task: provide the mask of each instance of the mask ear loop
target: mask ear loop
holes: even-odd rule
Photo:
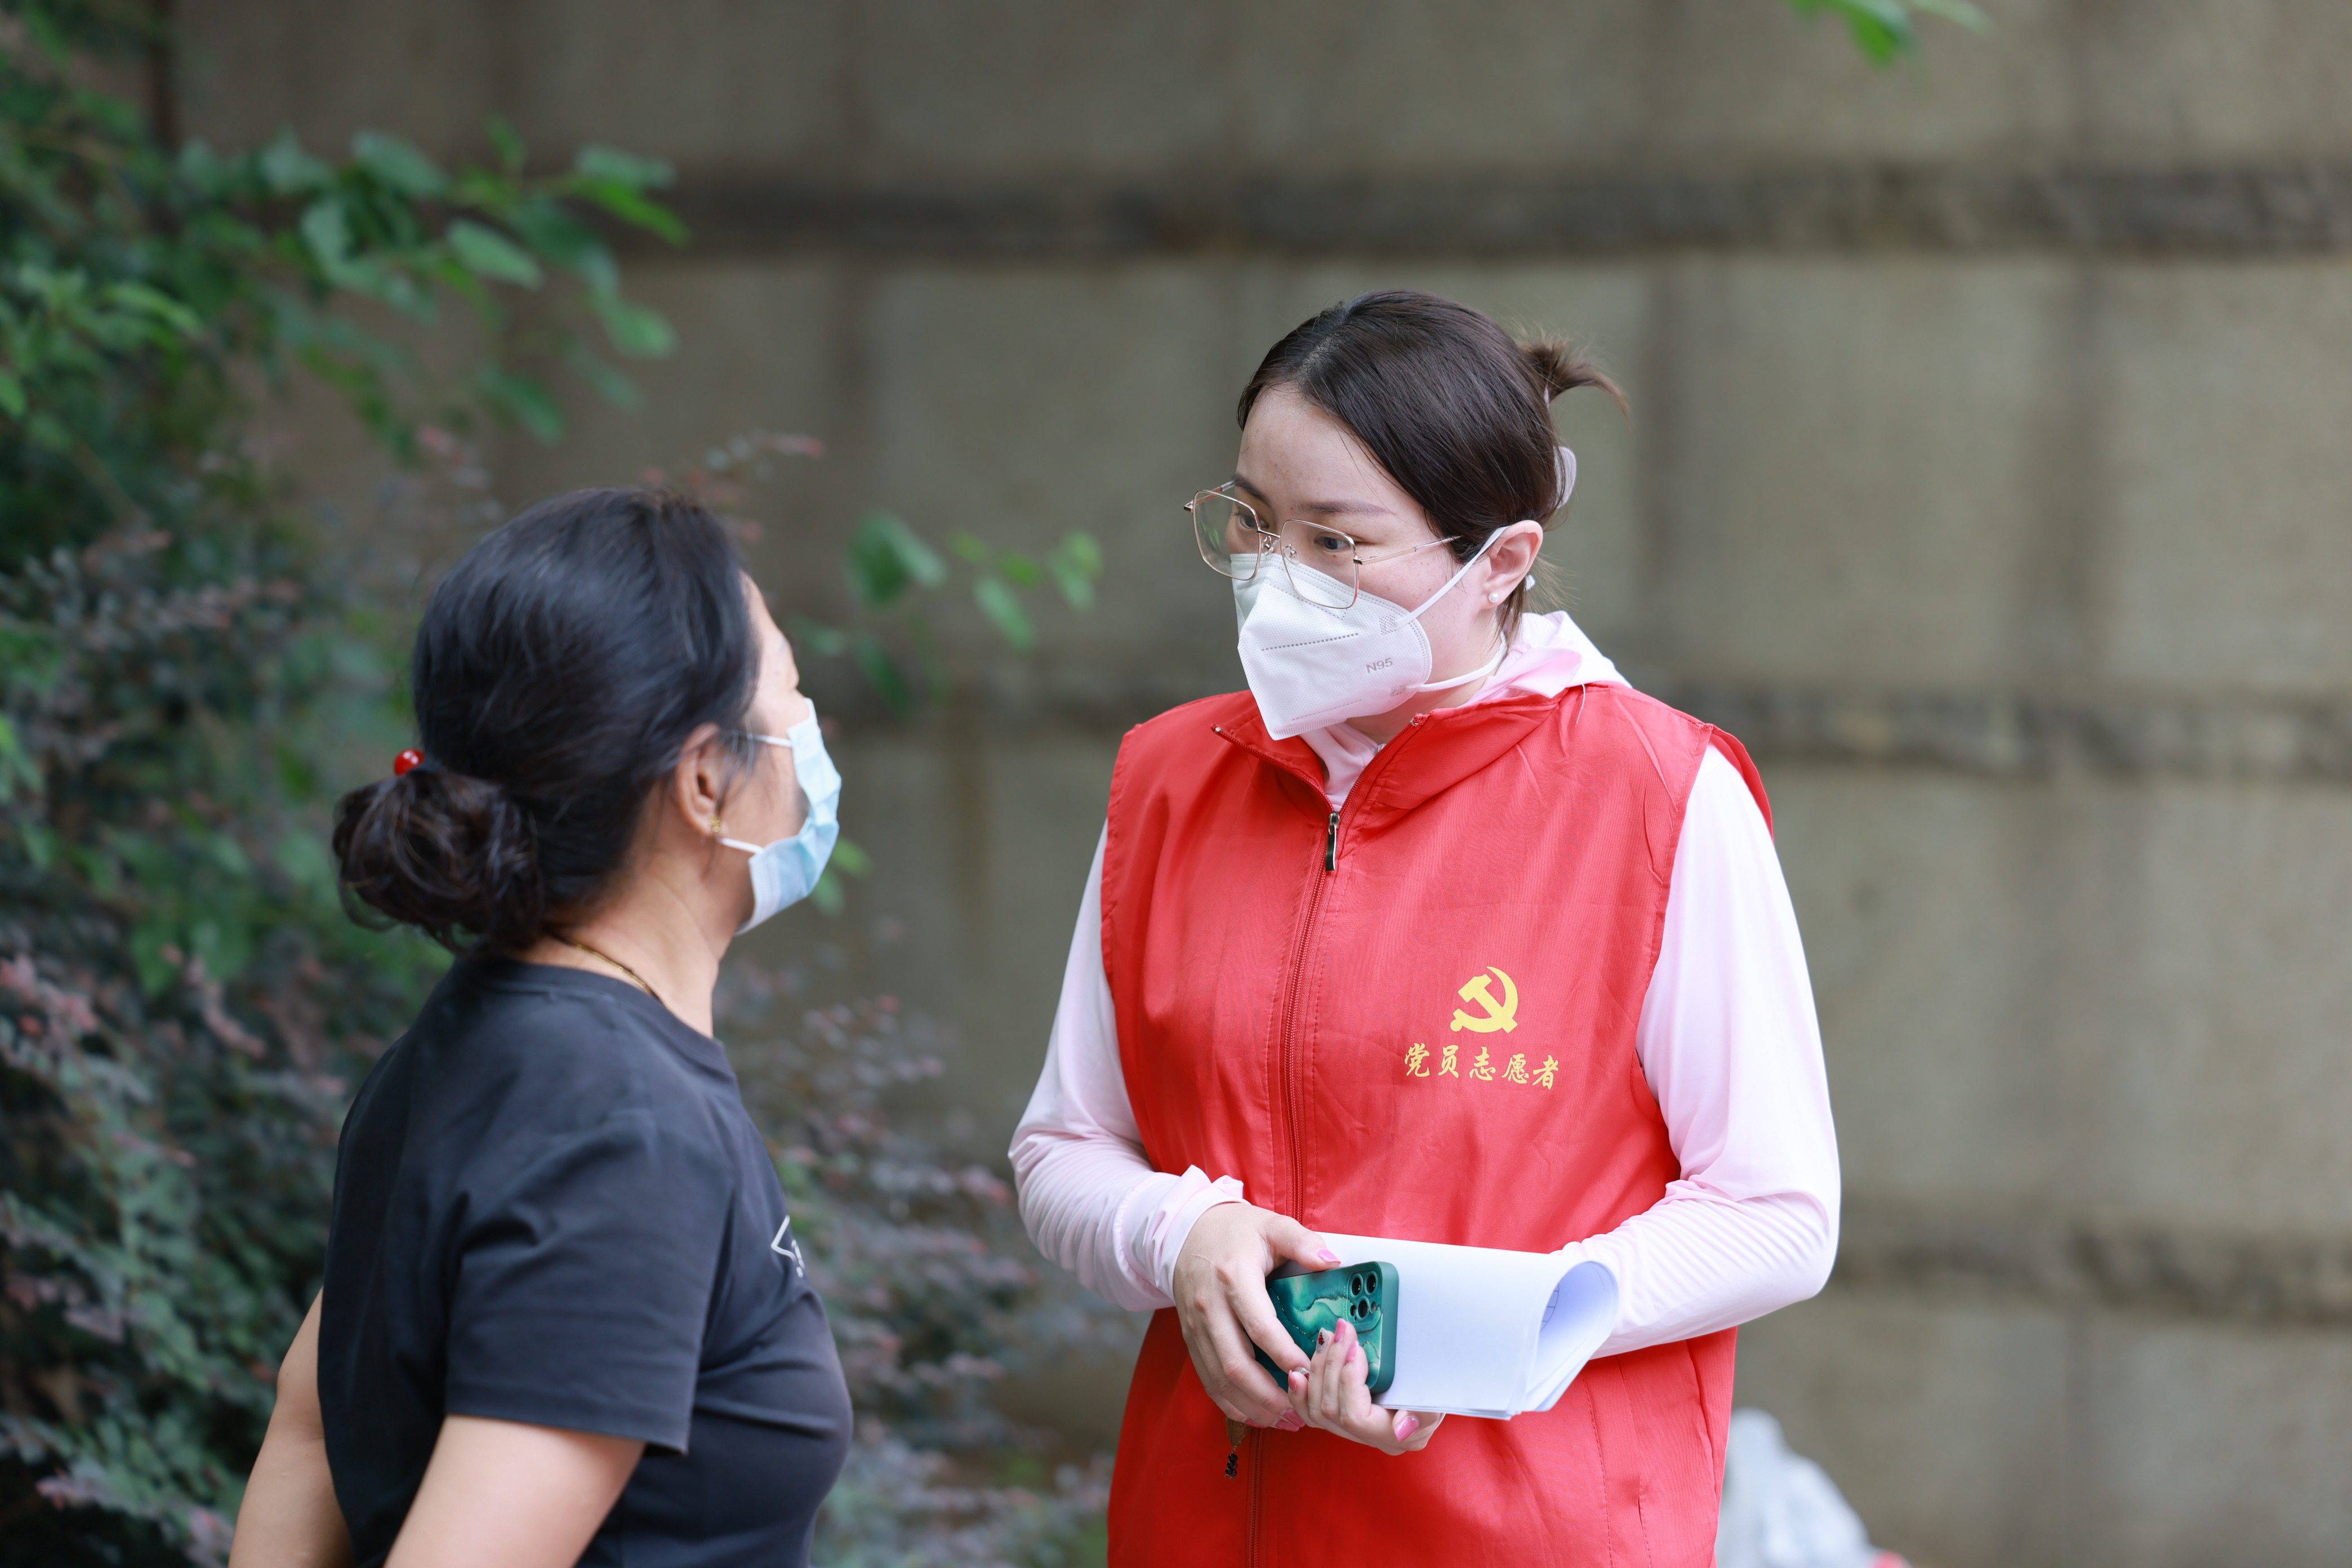
[[[1444,680],[1423,683],[1412,688],[1417,691],[1429,691],[1447,689],[1490,677],[1498,668],[1509,651],[1507,644],[1498,648],[1491,659],[1481,667],[1468,673]]]
[[[1440,681],[1423,683],[1412,688],[1416,692],[1448,689],[1490,677],[1498,668],[1509,652],[1508,641],[1503,641],[1492,658],[1482,666],[1465,674]],[[1499,528],[1491,533],[1478,550],[1450,580],[1406,617],[1416,620],[1455,585],[1487,552],[1505,531]],[[1501,595],[1490,597],[1490,604],[1499,604]]]
[[[1464,562],[1455,574],[1420,605],[1408,613],[1405,619],[1417,620],[1440,599],[1449,593],[1491,548],[1502,531],[1498,529],[1491,534],[1469,560]]]

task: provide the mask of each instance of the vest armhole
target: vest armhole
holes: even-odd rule
[[[1144,727],[1138,724],[1127,733],[1117,753],[1105,811],[1101,875],[1099,889],[1099,929],[1097,935],[1107,986],[1113,981],[1112,934],[1114,927],[1115,890],[1118,884],[1114,869],[1124,846],[1118,829],[1121,819],[1121,802],[1129,775],[1132,749],[1130,743]]]
[[[1708,726],[1710,744],[1736,766],[1747,784],[1765,820],[1769,833],[1773,830],[1772,808],[1759,773],[1750,755],[1738,739],[1718,727]]]

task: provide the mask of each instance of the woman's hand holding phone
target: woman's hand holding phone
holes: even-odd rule
[[[1203,1387],[1226,1417],[1257,1426],[1297,1428],[1302,1422],[1285,1394],[1253,1358],[1253,1342],[1286,1371],[1307,1366],[1308,1360],[1281,1327],[1265,1288],[1267,1275],[1285,1261],[1319,1271],[1341,1261],[1311,1231],[1286,1216],[1238,1202],[1211,1206],[1196,1219],[1178,1256],[1171,1290],[1186,1344]]]
[[[1367,1386],[1367,1362],[1352,1324],[1344,1319],[1336,1329],[1319,1333],[1318,1350],[1306,1368],[1289,1373],[1288,1398],[1293,1412],[1303,1423],[1394,1455],[1417,1452],[1428,1444],[1444,1415],[1406,1411],[1392,1412],[1372,1404]]]
[[[1213,1205],[1196,1220],[1178,1257],[1172,1292],[1188,1350],[1205,1391],[1230,1421],[1295,1430],[1310,1424],[1394,1455],[1424,1447],[1442,1416],[1389,1412],[1370,1404],[1364,1359],[1350,1328],[1344,1340],[1326,1342],[1310,1361],[1282,1328],[1265,1288],[1266,1278],[1285,1261],[1318,1272],[1341,1262],[1315,1234],[1287,1216],[1239,1203]],[[1254,1343],[1290,1376],[1290,1389],[1278,1388],[1251,1354]]]

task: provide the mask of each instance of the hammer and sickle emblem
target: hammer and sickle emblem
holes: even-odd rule
[[[1500,981],[1505,992],[1499,1005],[1490,992],[1487,973],[1475,975],[1460,988],[1457,995],[1478,1005],[1484,1012],[1484,1017],[1476,1017],[1458,1008],[1454,1014],[1451,1027],[1454,1032],[1465,1029],[1479,1033],[1515,1030],[1517,991],[1511,978],[1498,968],[1490,968],[1489,973]]]

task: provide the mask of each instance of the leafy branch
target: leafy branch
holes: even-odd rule
[[[859,616],[845,627],[796,616],[791,629],[797,644],[821,658],[848,655],[870,685],[896,712],[909,713],[947,689],[948,676],[928,606],[951,589],[956,572],[945,556],[902,519],[877,510],[862,521],[845,553],[845,575]],[[1090,535],[1074,531],[1042,556],[1003,548],[961,531],[949,540],[949,550],[967,570],[970,595],[984,617],[1014,650],[1028,651],[1036,641],[1027,597],[1050,584],[1075,611],[1091,609],[1102,563],[1099,546]]]
[[[1028,599],[1050,586],[1073,611],[1090,611],[1102,568],[1101,548],[1089,534],[1074,531],[1042,556],[1003,548],[962,530],[949,537],[946,554],[895,513],[870,511],[853,534],[844,556],[845,575],[858,615],[849,625],[837,625],[798,613],[786,615],[786,627],[802,657],[826,659],[847,656],[868,685],[895,713],[910,714],[938,698],[949,686],[945,659],[927,607],[954,589],[960,562],[974,605],[1008,646],[1020,653],[1033,650],[1037,637]],[[712,446],[677,479],[683,489],[713,509],[746,543],[761,538],[761,525],[741,514],[749,499],[746,479],[769,478],[775,457],[822,457],[823,445],[813,437],[753,430]],[[842,876],[862,877],[870,869],[871,858],[857,844],[842,837],[812,897],[823,913],[836,915],[845,907]],[[641,476],[649,483],[664,483],[670,476],[654,468]]]
[[[334,389],[403,462],[418,460],[417,429],[429,423],[465,428],[478,413],[555,439],[564,418],[541,368],[561,366],[608,400],[630,406],[637,391],[614,362],[668,354],[676,334],[660,314],[626,298],[598,219],[683,242],[684,228],[652,195],[673,179],[668,164],[600,147],[583,148],[563,173],[530,174],[526,148],[504,121],[490,121],[491,161],[446,169],[400,137],[363,131],[340,163],[312,154],[289,131],[260,149],[231,156],[199,142],[163,147],[131,105],[89,86],[68,43],[86,35],[131,37],[100,7],[5,5],[19,39],[0,59],[0,486],[14,492],[5,560],[60,542],[78,546],[122,523],[171,527],[221,501],[257,514],[265,484],[250,457],[222,444],[242,423],[244,366],[278,379],[298,364]],[[362,317],[389,321],[405,337],[443,320],[453,301],[479,325],[479,361],[449,387],[425,372],[412,351]]]

